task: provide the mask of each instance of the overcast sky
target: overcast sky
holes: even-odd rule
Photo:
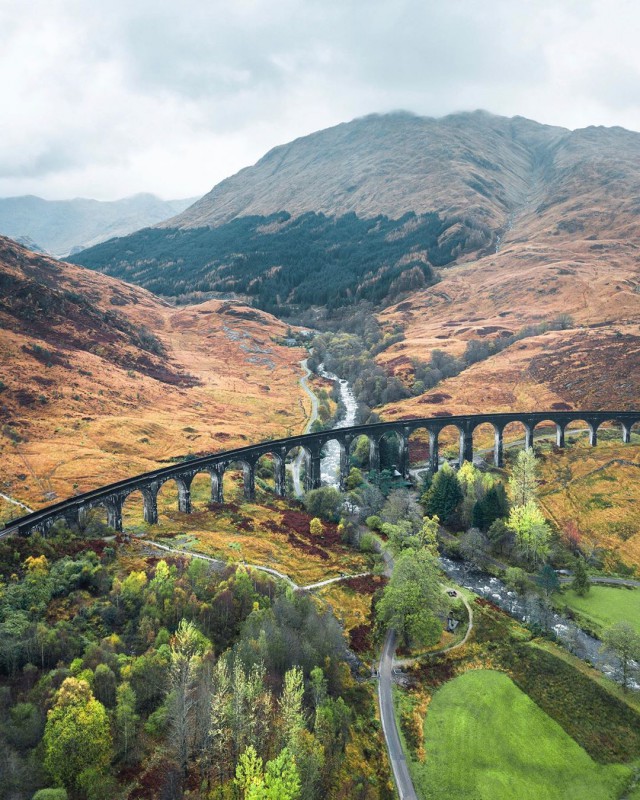
[[[53,200],[78,196],[113,199],[148,190],[168,199],[204,195],[216,182],[259,159],[269,148],[321,128],[373,112],[405,109],[432,116],[479,108],[573,128],[593,124],[618,125],[640,131],[640,5],[628,0],[270,0],[0,0],[0,196],[36,194]]]

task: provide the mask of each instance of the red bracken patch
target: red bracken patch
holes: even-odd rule
[[[388,582],[388,577],[381,575],[376,576],[370,575],[346,579],[341,584],[350,588],[361,594],[373,594],[379,589],[384,587]]]
[[[475,597],[475,603],[484,608],[489,608],[494,611],[498,612],[502,614],[507,614],[501,608],[494,603],[484,598],[480,597]]]
[[[372,625],[359,625],[351,630],[349,633],[349,646],[352,651],[359,653],[371,650],[372,640]]]
[[[326,561],[329,557],[326,551],[341,546],[340,536],[334,523],[323,522],[323,536],[315,537],[310,534],[309,529],[311,518],[306,512],[287,509],[282,514],[282,522],[279,530],[286,534],[290,543],[296,547],[310,554],[316,555]]]

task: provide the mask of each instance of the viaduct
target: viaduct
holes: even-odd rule
[[[525,447],[533,447],[534,429],[542,423],[555,425],[557,447],[564,447],[566,427],[573,422],[582,422],[589,432],[590,444],[596,446],[599,427],[606,422],[613,422],[619,426],[623,443],[630,442],[633,425],[640,422],[640,411],[545,411],[417,418],[357,426],[283,438],[201,457],[139,475],[78,495],[12,521],[0,533],[0,538],[15,533],[26,535],[37,530],[45,534],[57,519],[63,519],[70,525],[78,524],[83,513],[95,507],[106,508],[108,524],[118,531],[122,531],[122,511],[125,500],[133,491],[140,491],[143,499],[145,521],[153,525],[158,523],[157,496],[160,486],[173,479],[177,486],[179,511],[191,513],[190,487],[195,475],[205,472],[211,476],[211,502],[223,503],[223,477],[226,469],[236,464],[243,468],[245,498],[252,499],[255,493],[255,476],[257,463],[262,456],[269,455],[273,458],[275,470],[275,493],[280,496],[285,495],[286,458],[293,448],[303,448],[306,460],[306,489],[320,487],[320,473],[323,446],[334,439],[340,447],[340,485],[343,489],[349,470],[350,447],[363,434],[369,441],[370,469],[380,469],[380,443],[383,437],[393,435],[397,439],[399,451],[398,470],[407,478],[409,469],[409,437],[418,430],[427,431],[430,443],[429,465],[434,472],[440,467],[439,436],[444,427],[454,426],[459,432],[459,463],[473,460],[473,435],[476,427],[487,423],[493,426],[495,437],[493,459],[496,466],[503,465],[503,434],[507,424],[518,423],[523,426]]]

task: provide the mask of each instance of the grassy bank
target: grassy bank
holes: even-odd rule
[[[592,585],[588,594],[584,597],[578,596],[573,590],[568,590],[559,597],[559,603],[566,606],[578,615],[579,621],[583,620],[587,622],[587,627],[597,633],[619,621],[625,621],[631,624],[640,634],[640,590],[621,587],[598,585]]]

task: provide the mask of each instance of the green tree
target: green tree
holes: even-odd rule
[[[327,521],[336,522],[339,520],[339,512],[342,505],[342,496],[334,487],[328,486],[322,487],[306,492],[303,498],[303,502],[308,513],[313,517],[318,517]]]
[[[579,596],[585,596],[590,590],[590,581],[585,566],[584,558],[577,558],[575,562],[574,575],[571,585],[572,590]]]
[[[236,775],[234,783],[243,800],[297,800],[300,794],[300,780],[294,757],[285,747],[276,758],[267,762],[266,766],[263,771],[263,760],[257,754],[254,748],[249,746],[240,757],[236,770]]]
[[[351,491],[355,489],[359,486],[364,482],[364,477],[362,471],[357,467],[352,467],[349,472],[346,482],[346,486],[347,490]]]
[[[486,492],[483,475],[477,467],[470,462],[465,461],[457,472],[457,477],[463,496],[461,507],[461,513],[462,523],[464,527],[471,527],[473,520],[473,510],[475,506],[484,496]]]
[[[115,720],[118,748],[124,761],[126,762],[130,753],[131,746],[134,741],[136,726],[139,718],[135,711],[136,701],[135,693],[128,682],[123,682],[117,687],[116,698]]]
[[[640,636],[632,625],[624,620],[614,624],[605,630],[602,639],[603,643],[602,649],[613,653],[619,658],[622,675],[622,684],[625,692],[628,688],[632,669],[632,662],[640,660]]]
[[[305,726],[305,721],[303,709],[304,682],[302,670],[298,667],[293,667],[284,674],[284,684],[279,704],[283,728],[284,740],[288,747],[294,749],[297,735]]]
[[[516,506],[512,509],[509,517],[508,526],[514,533],[517,547],[524,559],[535,566],[548,555],[550,547],[549,543],[551,535],[551,530],[538,506],[533,501],[529,501],[526,505]]]
[[[64,786],[73,796],[82,788],[82,777],[85,770],[92,769],[103,773],[110,763],[112,742],[108,717],[104,706],[95,699],[87,682],[67,677],[56,694],[53,708],[49,711],[43,739],[45,755],[44,760],[45,767],[55,782]]]
[[[477,527],[484,531],[488,531],[492,524],[497,520],[507,516],[509,512],[508,500],[502,482],[497,482],[487,490],[486,494],[473,505],[472,522],[474,527]]]
[[[422,526],[418,532],[417,536],[419,544],[419,547],[427,549],[435,555],[438,556],[438,540],[437,538],[440,526],[440,518],[436,515],[432,517],[424,516]]]
[[[531,585],[527,573],[521,567],[507,567],[504,577],[504,583],[509,589],[523,595],[531,588]]]
[[[396,630],[402,643],[424,646],[436,643],[441,635],[442,627],[438,614],[443,607],[444,601],[440,586],[438,561],[428,549],[423,548],[417,551],[412,549],[404,550],[397,558],[393,574],[376,607],[380,621]]]
[[[430,488],[421,498],[427,516],[438,516],[445,525],[451,522],[463,497],[461,489],[455,472],[446,462],[435,475]]]
[[[182,619],[171,644],[171,668],[170,673],[171,697],[170,714],[172,733],[172,742],[176,750],[183,776],[186,776],[190,749],[190,729],[193,721],[194,695],[196,673],[200,665],[202,656],[210,647],[210,643],[198,630],[193,623]]]
[[[459,542],[460,551],[464,558],[473,568],[482,569],[486,564],[488,555],[489,543],[487,536],[477,528],[471,528],[461,535]]]
[[[504,580],[505,586],[513,592],[524,595],[532,588],[527,573],[520,567],[507,567],[504,574]]]
[[[536,577],[536,583],[546,598],[548,599],[559,589],[560,583],[556,572],[550,564],[545,564]]]
[[[528,448],[519,452],[509,480],[509,495],[513,506],[524,506],[536,500],[538,483],[536,458],[532,448]]]
[[[96,699],[100,701],[104,706],[111,709],[115,706],[116,700],[116,679],[115,675],[108,665],[102,663],[97,665],[94,674],[94,681],[93,688]]]

